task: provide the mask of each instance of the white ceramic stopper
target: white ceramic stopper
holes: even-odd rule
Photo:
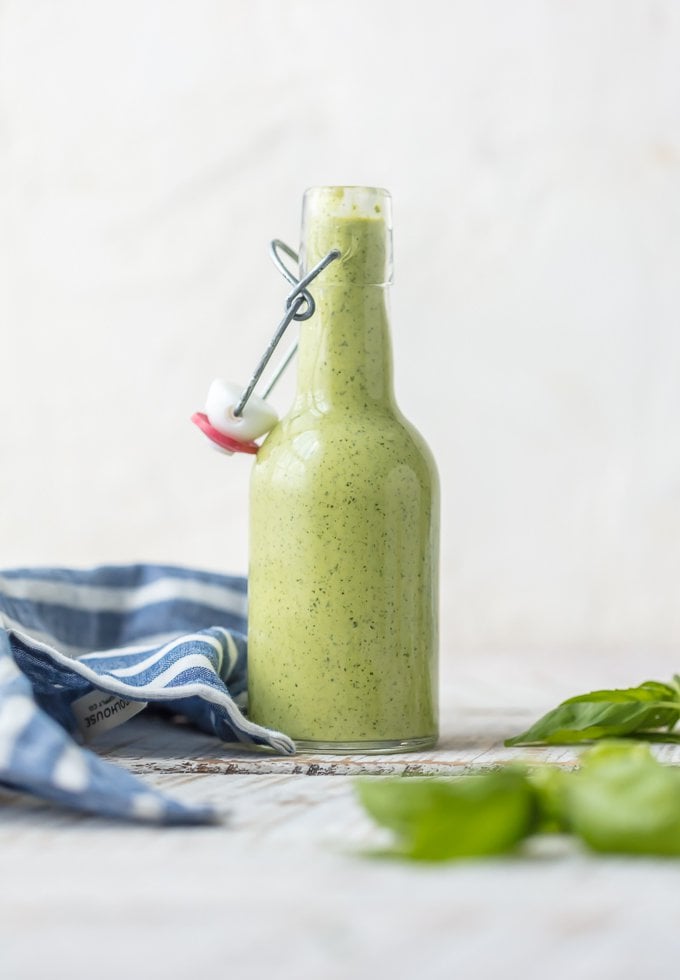
[[[233,413],[244,391],[245,386],[219,378],[213,381],[209,389],[206,402],[205,412],[212,427],[221,433],[241,442],[247,442],[258,438],[270,430],[278,420],[277,412],[266,402],[255,395],[251,395],[244,409],[242,416],[237,416]]]

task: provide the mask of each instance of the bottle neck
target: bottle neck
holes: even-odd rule
[[[391,348],[389,328],[388,287],[383,285],[356,285],[349,283],[336,283],[317,287],[313,293],[316,304],[314,316],[300,325],[297,407],[325,413],[335,408],[345,411],[394,410]]]

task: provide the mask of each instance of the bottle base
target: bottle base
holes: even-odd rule
[[[437,741],[437,735],[416,738],[399,740],[371,741],[330,741],[294,739],[298,753],[328,754],[347,755],[351,754],[364,755],[373,755],[418,752],[434,747]]]

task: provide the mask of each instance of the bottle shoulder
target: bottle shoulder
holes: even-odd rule
[[[378,475],[409,471],[421,486],[437,490],[438,478],[433,455],[420,433],[396,410],[385,411],[317,413],[313,411],[293,412],[281,420],[268,435],[257,456],[253,473],[255,481],[275,472],[277,480],[304,478],[327,483],[342,478],[370,482]]]

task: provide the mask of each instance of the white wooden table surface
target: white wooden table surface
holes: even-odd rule
[[[225,816],[222,826],[158,830],[81,816],[0,790],[0,980],[217,977],[354,978],[550,978],[554,980],[646,980],[676,969],[680,954],[680,862],[598,858],[556,840],[547,840],[529,857],[425,867],[374,861],[361,856],[361,849],[382,839],[354,801],[352,777],[355,772],[425,771],[450,772],[491,764],[522,754],[570,765],[575,756],[569,750],[505,750],[500,743],[560,698],[594,686],[635,683],[650,675],[663,680],[680,667],[680,653],[602,657],[556,654],[461,657],[444,678],[442,741],[438,749],[425,754],[347,759],[324,757],[264,758],[233,750],[189,729],[142,716],[99,740],[97,750],[178,797],[214,803]],[[680,762],[680,748],[662,749],[665,758]]]

